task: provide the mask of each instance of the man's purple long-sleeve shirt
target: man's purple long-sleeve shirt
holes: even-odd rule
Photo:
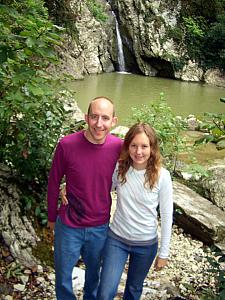
[[[48,221],[55,222],[58,214],[63,223],[72,227],[86,227],[102,225],[109,221],[110,216],[111,200],[110,192],[112,183],[112,175],[121,150],[122,140],[110,134],[106,138],[104,144],[94,144],[88,141],[84,135],[84,131],[80,131],[66,136],[60,140],[56,148],[49,176],[48,185]],[[67,193],[68,205],[61,205],[58,210],[58,200],[61,181],[65,175]]]

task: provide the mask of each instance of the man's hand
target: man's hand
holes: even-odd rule
[[[62,198],[62,203],[63,205],[67,205],[68,204],[68,200],[66,196],[66,185],[64,185],[60,192],[61,200]]]
[[[53,231],[55,226],[55,222],[52,222],[48,221],[48,229],[49,227],[51,231]]]
[[[157,272],[158,271],[160,270],[168,264],[168,259],[164,259],[159,257],[157,257],[154,264],[154,268]]]

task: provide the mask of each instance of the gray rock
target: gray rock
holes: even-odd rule
[[[26,286],[24,285],[26,284],[18,284],[14,285],[14,290],[22,292],[24,291]]]
[[[208,168],[209,173],[210,171],[210,176],[203,179],[200,183],[200,184],[203,188],[207,197],[208,198],[218,207],[225,211],[225,164],[221,164],[219,165],[215,165]]]
[[[175,181],[173,185],[174,189],[174,201],[175,207],[178,212],[175,218],[175,222],[187,232],[198,238],[200,240],[207,244],[216,244],[220,246],[221,250],[225,251],[225,212],[220,209],[210,201],[202,197],[198,194],[186,186]]]
[[[216,147],[219,151],[220,150],[225,149],[225,136],[224,138],[217,142]]]
[[[39,239],[35,232],[32,228],[31,222],[26,218],[21,218],[21,214],[19,204],[21,192],[20,191],[13,180],[13,176],[9,170],[5,166],[1,165],[0,166],[0,230],[1,234],[13,257],[17,259],[19,263],[29,268],[37,264],[37,259],[32,255],[32,251],[31,247],[35,246],[39,240]]]

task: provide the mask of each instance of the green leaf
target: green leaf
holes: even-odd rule
[[[41,210],[39,206],[35,208],[35,216],[39,216],[41,212]]]
[[[35,96],[43,96],[44,95],[44,91],[42,90],[43,89],[37,86],[31,86],[30,84],[29,88],[30,92]]]

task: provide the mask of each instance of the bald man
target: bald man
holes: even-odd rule
[[[81,255],[85,264],[85,271],[84,300],[92,300],[96,299],[101,261],[103,248],[106,240],[110,216],[111,200],[110,194],[112,182],[112,175],[121,150],[122,140],[110,134],[111,127],[117,123],[113,102],[108,97],[97,97],[90,102],[87,114],[85,114],[85,120],[88,126],[86,130],[80,131],[69,135],[62,138],[57,145],[49,174],[48,187],[48,224],[51,230],[54,230],[54,254],[56,278],[56,294],[57,300],[73,300],[77,299],[73,292],[72,283],[72,272]],[[61,205],[58,209],[58,201],[61,181],[64,176],[66,181],[66,193],[68,201],[68,205]]]

